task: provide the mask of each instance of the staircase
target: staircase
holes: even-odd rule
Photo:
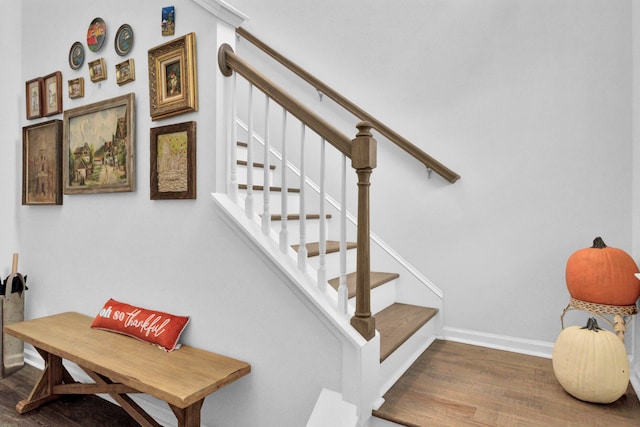
[[[354,423],[341,425],[367,425],[373,411],[383,403],[382,397],[442,331],[442,292],[369,229],[369,179],[376,163],[375,144],[369,122],[360,122],[355,140],[351,140],[240,59],[227,44],[219,50],[220,70],[228,79],[225,98],[230,100],[227,136],[227,192],[212,195],[227,222],[235,227],[280,270],[306,305],[316,312],[343,342],[343,390],[338,391],[339,401],[328,404],[355,408]],[[308,425],[323,425],[312,421],[337,412],[337,407],[327,407],[321,395]],[[254,86],[264,93],[264,107],[254,100]],[[347,162],[350,158],[356,173],[347,174]],[[278,104],[276,113],[271,105],[273,99]],[[349,212],[349,208],[357,210],[356,216]],[[299,120],[291,124],[290,117]],[[356,184],[351,183],[357,174]]]

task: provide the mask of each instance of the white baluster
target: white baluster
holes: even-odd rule
[[[230,154],[230,178],[228,190],[230,198],[237,203],[238,197],[237,166],[237,123],[236,125],[237,117],[237,73],[234,73],[231,81],[231,114],[232,120],[230,126],[229,148]]]
[[[281,212],[282,216],[281,223],[281,230],[279,236],[280,249],[285,254],[288,249],[288,243],[287,214],[288,216],[287,207],[288,196],[287,175],[287,143],[286,139],[287,129],[286,130],[287,122],[287,111],[283,109],[282,132],[281,177],[281,185],[282,189],[281,196]]]
[[[264,189],[263,194],[263,200],[262,229],[263,234],[268,235],[270,230],[271,223],[270,204],[270,178],[269,163],[270,141],[270,129],[269,125],[270,115],[270,100],[268,96],[265,96],[265,117],[264,154],[263,185]]]
[[[346,238],[347,216],[346,181],[347,159],[345,155],[342,155],[341,191],[340,226],[340,268],[338,294],[338,308],[340,313],[347,314],[348,310],[348,288],[346,282],[347,255],[346,250]]]
[[[252,154],[253,126],[253,84],[249,84],[248,105],[248,127],[247,150],[247,171],[246,175],[247,181],[247,195],[245,201],[245,213],[248,218],[253,218],[253,158]]]
[[[322,137],[320,147],[321,151],[320,156],[320,176],[319,221],[319,265],[317,274],[318,286],[319,290],[326,290],[327,285],[326,270],[326,227],[325,216],[326,191],[325,186],[326,142]]]
[[[303,122],[301,125],[300,160],[300,194],[299,203],[300,225],[299,247],[298,254],[298,266],[301,271],[306,271],[308,252],[306,246],[306,225],[305,202],[305,161],[304,157],[305,139],[305,126]]]

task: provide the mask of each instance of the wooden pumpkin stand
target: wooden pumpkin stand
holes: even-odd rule
[[[610,325],[621,340],[624,341],[624,335],[626,331],[626,319],[638,312],[636,304],[624,306],[619,306],[599,304],[584,301],[573,298],[570,298],[570,303],[563,309],[561,316],[561,325],[564,330],[564,317],[567,312],[571,310],[580,310],[585,311],[602,319]],[[611,316],[611,319],[605,316]]]

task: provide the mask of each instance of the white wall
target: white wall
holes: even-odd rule
[[[280,0],[269,1],[235,0],[231,3],[251,18],[243,26],[387,124],[463,176],[453,186],[436,176],[429,181],[423,168],[379,138],[378,166],[372,177],[373,230],[445,292],[444,324],[448,331],[464,330],[553,343],[560,330],[559,315],[569,299],[564,280],[565,262],[574,250],[590,246],[595,236],[602,236],[608,244],[631,252],[632,149],[631,82],[631,2],[598,0],[479,0],[448,1],[438,0],[321,2]],[[573,312],[565,320],[574,322]]]
[[[253,373],[207,398],[203,410],[203,426],[304,425],[322,387],[339,390],[341,378],[341,347],[337,339],[308,311],[268,266],[218,218],[210,193],[214,190],[216,143],[215,115],[217,59],[216,26],[212,16],[194,2],[183,0],[173,2],[177,15],[176,37],[192,31],[197,35],[199,111],[154,123],[149,118],[147,50],[173,38],[160,35],[161,4],[153,0],[104,2],[77,0],[65,1],[64,6],[45,0],[14,1],[24,9],[22,73],[13,84],[23,89],[25,80],[60,70],[65,81],[82,76],[85,80],[85,98],[71,100],[64,95],[65,110],[132,92],[136,93],[136,191],[131,193],[80,195],[65,195],[62,206],[19,206],[16,226],[21,249],[21,271],[29,275],[27,318],[73,310],[93,316],[110,296],[129,303],[192,316],[182,341],[189,344],[251,362]],[[197,200],[153,201],[149,200],[149,128],[191,120],[197,121]],[[92,84],[86,64],[76,72],[68,66],[68,50],[76,40],[84,41],[90,21],[97,16],[103,17],[109,29],[104,48],[96,54],[87,50],[87,61],[105,57],[109,80]],[[123,60],[114,52],[113,39],[118,26],[128,22],[135,33],[133,49],[128,57],[135,59],[136,81],[120,87],[115,82],[115,64]],[[22,113],[14,121],[14,130],[36,121],[26,121]],[[21,112],[25,100],[20,97]]]
[[[23,110],[24,84],[21,78],[21,64],[19,59],[21,54],[21,10],[19,1],[3,2],[3,13],[16,18],[7,20],[0,28],[0,46],[7,58],[13,58],[10,66],[4,67],[3,78],[7,83],[4,90],[3,101],[0,105],[0,121],[3,131],[3,136],[0,143],[0,156],[3,160],[0,170],[0,276],[2,281],[10,272],[13,252],[19,252],[16,230],[17,215],[21,201],[21,191],[19,187],[21,168],[13,167],[21,162],[21,151],[22,141],[20,122],[23,116]]]
[[[463,176],[454,186],[437,177],[427,180],[425,170],[379,138],[379,162],[372,180],[373,230],[445,291],[445,326],[553,343],[560,329],[559,314],[568,301],[563,269],[568,256],[600,234],[609,245],[632,251],[632,199],[639,180],[632,175],[631,2],[598,0],[374,1],[232,0],[230,4],[251,17],[245,27],[380,118]],[[253,374],[206,400],[204,423],[220,425],[269,425],[279,417],[296,426],[310,413],[319,386],[339,389],[339,370],[327,366],[339,359],[339,345],[282,285],[279,279],[218,219],[208,195],[214,184],[214,165],[213,81],[206,72],[216,72],[214,31],[203,11],[187,0],[176,1],[178,34],[197,31],[201,112],[162,122],[198,121],[198,201],[150,201],[148,197],[148,129],[157,125],[148,119],[146,50],[164,41],[159,30],[160,5],[151,0],[102,2],[68,1],[63,9],[45,0],[24,0],[22,75],[15,84],[22,91],[26,79],[61,69],[64,80],[83,74],[87,85],[85,98],[74,102],[65,97],[65,109],[134,91],[137,95],[137,190],[130,194],[65,196],[62,207],[19,207],[15,221],[22,255],[21,269],[30,275],[29,317],[72,309],[92,315],[109,296],[194,317],[185,338],[188,343],[248,360],[254,367]],[[113,52],[111,35],[104,52],[111,76],[99,86],[90,82],[86,70],[72,73],[67,64],[68,49],[75,40],[82,40],[89,22],[96,16],[104,18],[112,32],[122,23],[130,23],[135,32],[136,83],[118,88],[113,78],[113,67],[119,58]],[[28,124],[20,113],[20,126]]]

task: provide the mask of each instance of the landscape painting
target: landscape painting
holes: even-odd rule
[[[66,111],[64,115],[64,194],[127,192],[134,191],[134,170],[133,157],[135,131],[134,126],[134,94],[128,94],[123,96]]]

